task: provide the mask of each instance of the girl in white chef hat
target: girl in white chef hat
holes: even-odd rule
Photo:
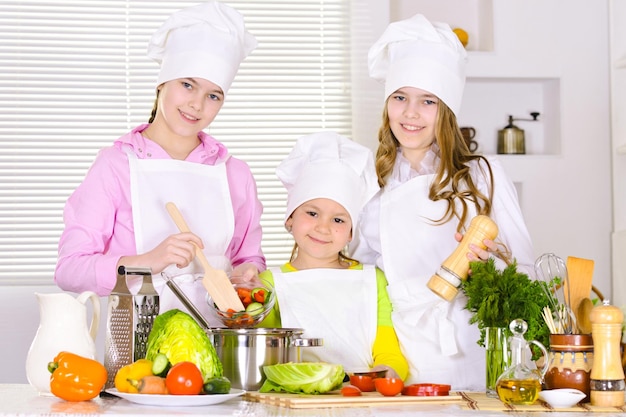
[[[274,283],[278,301],[274,311],[261,323],[261,327],[274,327],[303,328],[307,337],[323,338],[324,346],[304,349],[303,360],[342,364],[347,372],[364,372],[372,370],[387,370],[387,376],[406,378],[407,363],[399,348],[398,341],[391,323],[391,307],[386,290],[387,283],[382,271],[372,265],[364,265],[344,254],[343,250],[351,239],[353,228],[364,205],[378,190],[372,154],[369,149],[333,132],[321,132],[299,138],[291,154],[277,167],[277,175],[288,191],[285,227],[294,236],[295,244],[290,261],[279,268],[270,268],[259,277]]]
[[[262,210],[253,176],[245,163],[230,156],[224,145],[203,131],[215,118],[223,104],[240,64],[257,45],[255,38],[246,30],[242,15],[234,9],[217,1],[210,1],[173,13],[153,35],[148,45],[148,56],[161,65],[156,84],[156,101],[149,123],[138,126],[101,151],[83,181],[69,198],[64,211],[65,229],[60,239],[55,281],[63,290],[74,291],[92,290],[104,297],[115,287],[119,265],[150,267],[161,295],[161,312],[180,305],[159,278],[164,269],[176,274],[180,267],[191,275],[180,286],[207,317],[206,291],[193,275],[201,270],[194,260],[194,244],[199,245],[217,268],[233,268],[232,279],[252,280],[266,266],[262,250],[260,218]],[[194,233],[179,233],[164,207],[170,200],[176,204]]]
[[[520,267],[533,265],[533,248],[519,205],[515,188],[496,159],[473,155],[467,148],[457,123],[465,80],[466,51],[447,24],[431,22],[419,14],[405,20],[391,23],[369,52],[369,70],[372,77],[384,83],[385,101],[376,157],[376,170],[382,190],[365,208],[351,250],[353,256],[365,262],[372,262],[384,270],[389,282],[388,290],[393,307],[393,323],[410,366],[408,381],[452,384],[453,389],[485,390],[485,352],[477,343],[480,336],[477,325],[468,325],[470,313],[464,309],[467,300],[461,295],[448,304],[427,288],[427,282],[443,262],[454,250],[472,218],[479,214],[490,216],[499,227],[498,244],[489,240],[483,241],[489,250],[483,250],[472,245],[467,256],[470,261],[495,257],[497,266],[503,268],[513,255]]]

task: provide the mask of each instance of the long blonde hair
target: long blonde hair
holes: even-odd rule
[[[468,216],[468,204],[473,204],[478,214],[488,215],[491,213],[493,193],[493,176],[490,164],[484,156],[472,154],[469,150],[464,140],[454,114],[444,102],[439,100],[435,132],[436,141],[440,151],[440,163],[437,168],[435,178],[429,190],[429,199],[433,201],[446,200],[448,204],[446,212],[441,219],[432,219],[437,223],[445,223],[455,217],[459,219],[457,231],[461,232]],[[379,130],[379,144],[376,155],[376,169],[379,185],[384,188],[387,178],[391,173],[396,160],[397,151],[400,146],[390,127],[386,101],[383,112],[381,128]],[[470,174],[470,161],[476,161],[489,183],[489,195],[484,195],[477,187]],[[460,213],[455,203],[460,203],[461,208]]]

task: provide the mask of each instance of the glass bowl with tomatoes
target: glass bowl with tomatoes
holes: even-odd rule
[[[260,283],[253,283],[233,284],[238,296],[242,302],[245,310],[237,312],[233,310],[225,311],[219,309],[213,301],[211,297],[207,293],[207,301],[211,314],[221,322],[225,327],[232,328],[251,328],[263,321],[273,308],[275,301],[275,294],[273,285],[263,279]]]

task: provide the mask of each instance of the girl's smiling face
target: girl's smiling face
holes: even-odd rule
[[[403,155],[411,161],[419,161],[434,141],[439,99],[429,92],[413,87],[403,87],[391,94],[387,101],[387,109],[390,127],[394,135],[400,144]]]
[[[182,78],[169,81],[160,86],[157,118],[162,118],[173,133],[179,136],[185,137],[189,136],[196,137],[198,132],[207,127],[214,119],[223,105],[224,95],[220,87],[210,81],[200,78]]]
[[[286,225],[291,231],[298,246],[298,252],[296,260],[291,263],[299,269],[310,268],[322,268],[339,267],[339,253],[348,243],[351,239],[352,233],[352,224],[351,217],[343,206],[333,200],[324,198],[319,198],[305,202],[297,208],[287,220]]]

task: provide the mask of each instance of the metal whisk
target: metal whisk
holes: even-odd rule
[[[556,323],[558,331],[566,334],[571,334],[577,331],[577,326],[575,316],[571,309],[569,289],[570,287],[568,280],[567,269],[565,262],[559,257],[552,253],[547,253],[540,256],[535,263],[535,269],[537,276],[547,284],[548,297],[551,303],[550,308],[556,316]]]

